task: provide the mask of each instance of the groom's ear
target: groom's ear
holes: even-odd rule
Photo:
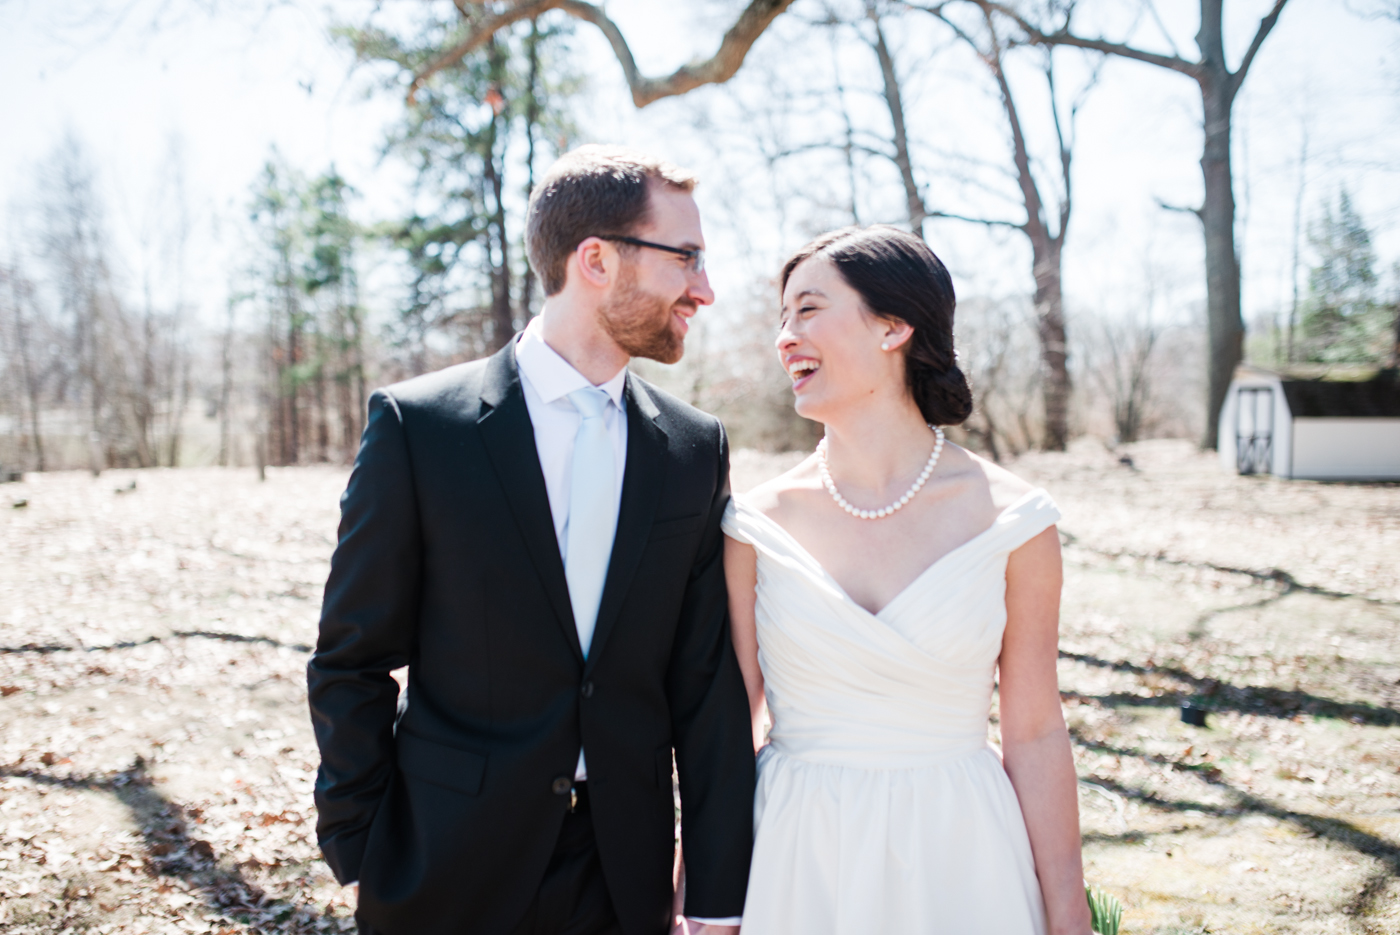
[[[597,237],[588,237],[579,243],[571,256],[571,264],[584,283],[595,288],[606,288],[613,282],[620,258],[616,249],[613,245]]]

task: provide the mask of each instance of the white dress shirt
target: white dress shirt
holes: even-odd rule
[[[566,396],[575,390],[594,385],[539,337],[539,327],[535,318],[520,337],[516,349],[516,358],[561,554],[567,563],[567,524],[570,502],[573,448],[582,416]],[[627,430],[624,394],[626,367],[599,387],[613,402],[604,411],[604,421],[613,446],[616,471],[613,506],[614,513],[619,509],[626,462]]]
[[[582,417],[567,396],[573,391],[593,384],[545,342],[540,335],[539,319],[534,319],[521,335],[516,346],[516,359],[545,484],[561,557],[567,562],[567,534],[574,443]],[[608,395],[612,403],[604,411],[604,421],[614,448],[616,472],[613,509],[619,510],[625,470],[628,433],[624,397],[626,367],[598,387]],[[742,919],[735,917],[722,919],[691,918],[693,922],[738,926]],[[575,774],[576,781],[587,780],[584,752],[581,748]]]
[[[574,443],[582,417],[567,396],[575,390],[594,385],[546,343],[539,335],[538,319],[534,319],[524,332],[516,346],[516,359],[545,484],[561,557],[567,563],[567,522],[569,514]],[[613,489],[613,513],[618,512],[625,470],[627,431],[623,395],[626,367],[599,388],[606,392],[612,403],[604,411],[604,422],[613,445],[616,483]],[[581,749],[575,777],[579,782],[587,778],[584,754]]]

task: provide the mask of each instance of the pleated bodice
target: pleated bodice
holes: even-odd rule
[[[1045,919],[1028,838],[1014,790],[988,738],[988,716],[1006,620],[1006,565],[1011,552],[1057,521],[1060,514],[1045,490],[1032,490],[1004,509],[989,528],[939,559],[874,615],[852,600],[830,574],[778,524],[736,496],[725,513],[723,531],[757,550],[756,622],[760,661],[773,728],[760,756],[755,811],[755,847],[743,928],[744,934],[905,932],[1041,934]]]

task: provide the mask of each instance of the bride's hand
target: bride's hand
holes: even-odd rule
[[[673,870],[673,881],[674,891],[671,915],[673,922],[672,935],[691,935],[689,924],[683,917],[683,913],[685,886],[685,877],[683,856],[678,842]]]
[[[741,929],[737,926],[719,926],[692,922],[678,915],[676,927],[672,929],[672,935],[738,935]]]

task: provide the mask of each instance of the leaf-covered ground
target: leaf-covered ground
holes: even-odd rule
[[[1125,933],[1400,933],[1400,488],[1232,478],[1184,443],[1146,443],[1131,448],[1132,467],[1094,446],[1022,459],[1014,470],[1050,489],[1062,507],[1067,570],[1060,676],[1080,770],[1088,876],[1127,904]],[[343,470],[301,468],[271,471],[263,484],[250,471],[198,470],[39,475],[0,488],[0,833],[0,929],[9,933],[351,931],[350,908],[317,855],[310,790],[317,758],[304,707],[304,669],[333,539]],[[734,486],[742,490],[794,460],[738,452]],[[1206,729],[1182,724],[1178,706],[1187,699],[1211,711]]]

